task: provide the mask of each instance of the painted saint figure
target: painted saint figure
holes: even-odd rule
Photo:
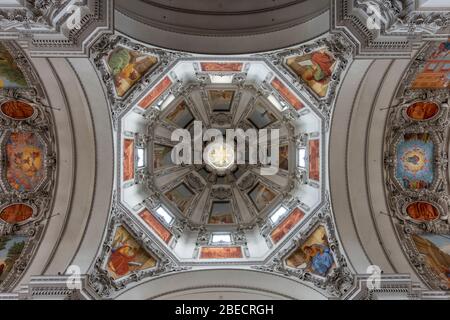
[[[124,276],[130,271],[129,267],[131,262],[132,262],[136,255],[133,248],[128,245],[119,244],[118,247],[112,249],[111,256],[108,264],[111,270],[115,272],[119,276]]]
[[[110,256],[108,260],[107,267],[109,273],[114,280],[130,274],[130,273],[154,267],[156,264],[156,260],[151,256],[140,246],[126,229],[122,226],[117,229],[111,248],[112,247]]]
[[[320,50],[309,54],[289,58],[286,62],[289,67],[293,70],[298,77],[302,78],[315,93],[320,97],[325,97],[328,91],[328,87],[334,68],[336,61],[331,54],[324,50]]]
[[[304,252],[307,256],[309,261],[308,265],[311,270],[316,273],[322,276],[326,275],[328,271],[333,265],[333,257],[330,250],[327,246],[320,244],[312,244],[314,245],[304,247]]]

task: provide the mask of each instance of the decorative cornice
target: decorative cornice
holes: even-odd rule
[[[333,33],[343,33],[356,44],[358,57],[399,57],[410,58],[413,47],[424,40],[445,39],[450,35],[450,11],[435,12],[431,11],[422,11],[416,7],[416,0],[332,0],[331,29]]]
[[[25,1],[25,5],[21,8],[2,7],[0,3],[0,38],[15,40],[27,40],[27,46],[31,56],[86,56],[92,43],[96,41],[102,33],[112,33],[113,24],[113,1],[105,0],[80,0],[76,2],[65,0],[34,0]]]

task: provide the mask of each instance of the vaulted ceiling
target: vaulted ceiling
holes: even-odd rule
[[[76,3],[70,0],[57,2],[9,2],[0,6],[0,240],[0,299],[66,298],[81,299],[263,298],[270,299],[307,299],[448,298],[450,261],[448,142],[450,70],[449,8],[435,7],[431,1],[200,1],[108,1],[86,0]],[[210,129],[224,140],[230,130],[258,131],[260,140],[276,131],[280,139],[268,143],[269,154],[280,153],[276,171],[268,173],[269,164],[249,161],[258,151],[246,142],[247,151],[236,150],[233,138],[223,145],[212,139],[196,139],[197,131]],[[205,148],[205,162],[177,161],[171,156],[179,141],[173,137],[179,133],[188,137],[189,152],[201,159]],[[229,158],[239,154],[246,159],[239,163],[229,162]]]

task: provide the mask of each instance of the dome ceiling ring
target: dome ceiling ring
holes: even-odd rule
[[[200,56],[154,48],[137,43],[121,35],[102,38],[92,49],[91,59],[104,83],[110,102],[113,123],[118,142],[116,167],[117,180],[111,224],[122,224],[140,231],[133,234],[148,239],[140,243],[153,251],[164,253],[170,262],[171,268],[158,267],[155,276],[177,268],[199,268],[223,265],[231,267],[244,266],[269,271],[269,265],[278,271],[279,254],[287,255],[286,246],[311,241],[312,237],[293,241],[292,236],[307,231],[316,232],[318,220],[326,229],[323,246],[330,246],[329,257],[333,262],[322,276],[294,273],[289,275],[300,280],[317,280],[323,290],[331,288],[330,277],[347,279],[345,258],[338,247],[334,227],[328,224],[332,221],[326,182],[326,138],[334,98],[342,75],[351,59],[353,49],[342,38],[331,36],[292,49],[248,56]],[[280,145],[287,146],[289,162],[287,169],[281,169],[275,179],[258,174],[262,166],[246,164],[242,166],[244,173],[227,182],[216,183],[221,176],[209,171],[202,177],[204,164],[167,166],[162,162],[154,170],[155,150],[165,155],[177,143],[171,141],[169,133],[178,128],[192,128],[194,119],[204,120],[204,129],[213,128],[220,129],[281,128]],[[120,71],[129,68],[125,66],[118,68],[121,78],[113,79],[107,58],[118,46],[126,48],[130,57],[144,55],[154,56],[158,61],[155,66],[139,73],[140,79],[122,96],[117,95],[118,86],[126,75]],[[107,291],[116,286],[109,281],[111,252],[102,249],[97,266],[92,271],[92,277],[99,277]],[[217,206],[223,206],[225,201],[235,215],[232,220],[225,219],[219,224],[211,223],[211,210]],[[305,68],[297,70],[299,75],[288,69],[287,58],[305,55]],[[310,70],[323,70],[321,85],[299,76]],[[113,283],[130,283],[152,273],[142,270],[119,279]],[[255,244],[249,237],[250,233],[260,238],[266,252],[260,257],[254,256]],[[259,192],[265,193],[273,202],[262,206],[251,197]],[[279,209],[285,212],[274,224],[269,218]],[[302,168],[297,167],[298,149],[304,149]],[[344,288],[330,289],[330,295],[342,295]],[[254,118],[256,110],[264,111],[265,118]],[[114,230],[109,228],[107,242],[114,237]],[[217,236],[224,237],[227,242],[215,242]],[[190,248],[186,251],[180,251],[180,243]],[[307,199],[303,200],[300,191],[303,187]],[[205,205],[200,212],[195,208],[199,204]],[[182,202],[172,200],[181,195]]]
[[[306,0],[282,1],[282,3],[266,2],[266,6],[258,0],[258,10],[253,6],[245,7],[245,2],[228,1],[225,7],[221,1],[209,2],[210,10],[199,10],[194,7],[200,8],[196,2],[191,0],[187,6],[186,3],[172,4],[168,5],[158,1],[143,1],[133,4],[120,0],[117,4],[117,11],[124,15],[145,25],[155,27],[159,29],[177,33],[212,37],[219,36],[240,36],[271,32],[287,29],[290,27],[306,23],[310,20],[327,11],[329,6],[329,1],[317,0],[312,1]],[[202,2],[202,8],[206,5]]]

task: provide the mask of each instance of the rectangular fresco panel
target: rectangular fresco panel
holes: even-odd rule
[[[116,91],[118,96],[121,97],[125,95],[159,60],[155,57],[151,56],[135,51],[122,47],[118,47],[112,51],[107,58],[107,64],[113,77]]]
[[[436,234],[427,233],[419,235],[413,235],[412,238],[415,244],[418,251],[425,256],[425,261],[429,266],[443,282],[447,284],[448,287],[450,287],[450,235],[441,234],[443,235]]]
[[[234,90],[209,90],[208,93],[208,97],[212,111],[229,111],[231,110],[231,106],[234,98],[235,92]]]
[[[6,175],[9,185],[14,189],[21,192],[30,191],[34,190],[42,180],[44,176],[43,156],[44,146],[38,136],[33,133],[25,132],[12,132],[6,142]]]
[[[169,242],[172,236],[172,235],[168,229],[152,214],[147,210],[145,210],[138,214],[146,223],[161,239],[167,243]]]
[[[9,236],[0,236],[0,284],[3,282],[11,271],[16,261],[20,256],[26,244],[27,237],[18,235],[13,235]]]
[[[167,117],[166,119],[170,122],[182,128],[186,128],[193,120],[194,122],[194,117],[191,112],[185,101],[181,101],[177,106]]]
[[[282,238],[287,235],[292,228],[297,225],[298,222],[302,220],[305,215],[299,208],[295,208],[291,214],[274,229],[271,233],[271,237],[273,241],[275,244],[279,242]]]
[[[113,239],[111,253],[108,260],[107,267],[107,271],[114,280],[124,277],[135,271],[145,270],[156,266],[157,262],[152,256],[141,247],[127,230],[123,226],[117,227],[117,229]]]
[[[248,120],[258,129],[262,129],[275,122],[276,120],[275,116],[269,111],[267,109],[261,102],[257,102],[254,106],[252,111],[250,115],[248,116]]]
[[[325,50],[320,50],[309,54],[288,58],[286,63],[291,70],[301,79],[320,97],[325,97],[328,91],[329,84],[336,62],[330,53]]]
[[[210,224],[229,224],[234,222],[233,219],[233,210],[232,205],[230,201],[215,201],[213,202],[212,203],[211,210],[208,222]]]
[[[158,169],[173,165],[171,158],[172,147],[158,144],[154,144],[153,153],[154,156],[153,163],[155,169]]]
[[[23,88],[28,86],[25,78],[23,72],[22,72],[12,56],[9,52],[5,47],[5,46],[0,43],[0,88]]]
[[[326,276],[335,266],[334,258],[328,243],[326,231],[323,226],[319,226],[306,240],[303,244],[302,244],[292,253],[286,258],[286,263],[288,267],[295,268],[304,269],[309,272],[322,276]]]
[[[289,168],[289,145],[279,146],[279,168],[287,171]]]
[[[271,83],[272,87],[276,89],[285,100],[297,110],[301,110],[304,106],[302,102],[295,96],[293,92],[282,83],[278,78],[274,78]]]
[[[408,133],[403,136],[397,146],[397,152],[396,159],[397,163],[396,170],[396,179],[407,189],[416,190],[428,188],[432,183],[434,179],[434,144],[429,133]]]
[[[316,140],[310,140],[309,143],[309,178],[318,181],[320,180],[320,142],[317,138]]]
[[[123,177],[124,181],[128,181],[129,180],[134,179],[134,140],[130,139],[124,139],[123,148],[124,148],[123,171]]]
[[[231,259],[242,258],[242,252],[241,247],[202,247],[200,250],[200,259]]]
[[[264,209],[275,199],[276,195],[277,194],[261,183],[258,183],[248,194],[255,207],[256,207],[258,211],[260,211]]]
[[[146,109],[151,106],[151,104],[157,100],[172,84],[172,82],[169,77],[168,78],[167,76],[160,81],[144,98],[144,99],[139,102],[139,107]]]
[[[173,189],[165,193],[165,195],[180,211],[184,213],[191,203],[195,194],[183,183],[182,183]]]
[[[202,62],[200,63],[202,71],[209,72],[239,72],[242,70],[243,64],[241,63],[230,63],[210,62]]]
[[[413,82],[411,86],[414,89],[441,89],[450,88],[450,38],[448,41],[438,44],[436,50],[427,59],[424,67],[422,71],[416,77]]]

